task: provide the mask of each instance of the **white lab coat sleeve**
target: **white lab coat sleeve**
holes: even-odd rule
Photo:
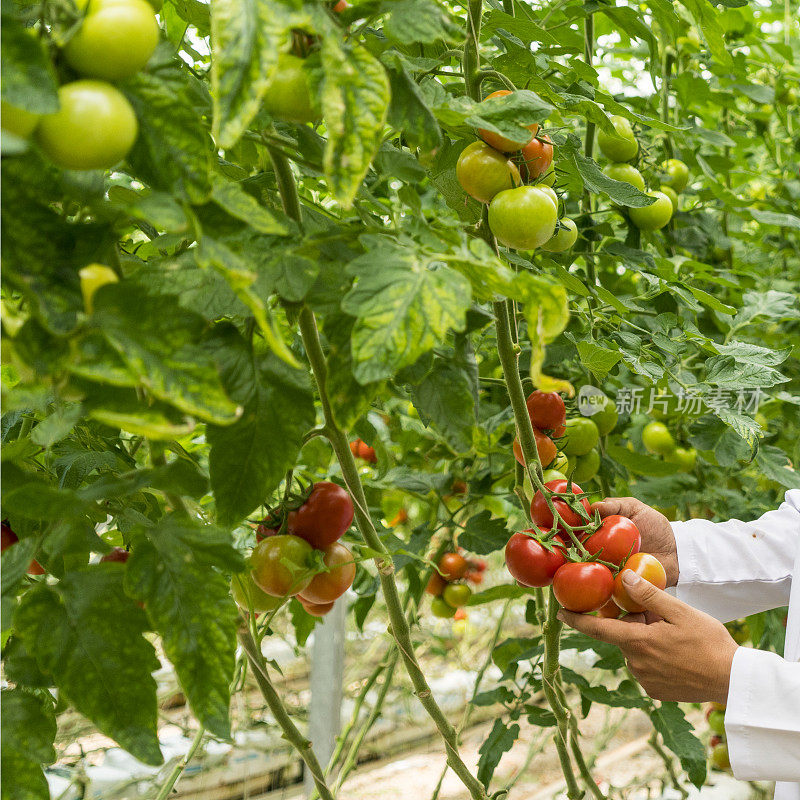
[[[778,509],[768,512],[753,522],[732,521],[716,523],[701,519],[671,523],[676,542],[679,572],[675,594],[680,600],[725,622],[788,604],[796,555],[800,546],[800,489],[787,492],[785,501]]]
[[[735,777],[740,780],[771,780],[800,782],[800,663],[787,661],[774,653],[739,646],[734,656],[725,719],[725,727],[731,765]]]

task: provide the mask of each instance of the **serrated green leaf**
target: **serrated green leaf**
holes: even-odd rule
[[[479,749],[480,756],[477,775],[478,779],[484,786],[488,786],[496,768],[503,754],[510,751],[513,747],[520,734],[520,726],[515,723],[509,725],[500,719],[496,719],[491,731]]]
[[[695,736],[693,725],[685,719],[684,713],[676,703],[666,702],[655,707],[651,712],[651,720],[655,729],[661,736],[664,743],[679,759],[683,768],[687,773],[692,783],[699,788],[704,783],[707,771],[705,745]]]
[[[3,5],[2,22],[0,26],[0,46],[2,50],[3,79],[2,84],[2,101],[12,106],[39,114],[52,113],[58,110],[57,83],[53,68],[39,37],[34,34],[34,28],[25,28],[13,13],[7,13],[6,5]]]
[[[478,555],[487,555],[505,547],[510,536],[504,520],[498,518],[494,518],[489,510],[484,509],[469,519],[459,537],[460,544],[470,551]]]

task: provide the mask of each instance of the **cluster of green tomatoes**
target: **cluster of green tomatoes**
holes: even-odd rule
[[[646,449],[652,454],[662,456],[669,462],[677,464],[682,472],[690,472],[696,464],[697,452],[693,447],[682,447],[678,445],[672,433],[664,423],[657,421],[651,421],[644,428],[642,432],[642,441]]]
[[[113,83],[131,78],[146,65],[158,44],[159,30],[153,7],[143,0],[78,0],[82,17],[77,28],[61,50],[64,62],[78,79],[66,82],[58,90],[59,109],[55,113],[41,115],[4,103],[2,109],[2,129],[24,139],[33,136],[43,153],[57,166],[75,170],[105,169],[114,166],[128,154],[138,136],[138,121],[133,108],[126,97]]]

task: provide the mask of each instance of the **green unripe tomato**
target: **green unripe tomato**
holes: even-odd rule
[[[454,609],[465,606],[469,600],[472,594],[471,590],[466,584],[450,583],[445,588],[441,596],[448,605]]]
[[[282,604],[283,599],[269,595],[257,586],[253,580],[251,573],[248,571],[231,577],[231,594],[239,607],[246,612],[251,609],[257,613],[273,611]]]
[[[645,191],[645,181],[639,170],[630,164],[624,163],[609,163],[603,170],[604,174],[614,180],[626,182],[643,192]]]
[[[563,452],[558,452],[556,457],[549,466],[550,470],[555,470],[566,474],[569,463],[568,455]]]
[[[289,53],[283,53],[279,56],[277,66],[268,84],[264,95],[263,106],[273,116],[287,121],[299,123],[315,122],[321,118],[317,104],[311,94],[308,77],[304,68],[303,59]]]
[[[578,234],[576,223],[572,219],[564,217],[561,221],[562,225],[551,239],[542,246],[542,249],[549,252],[563,252],[571,248],[577,240]]]
[[[41,115],[11,105],[3,101],[0,107],[0,120],[2,129],[24,139],[29,138],[39,122]]]
[[[579,456],[588,454],[599,443],[599,429],[592,419],[585,417],[567,419],[566,426],[565,440],[562,451],[568,456]]]
[[[543,471],[542,482],[547,483],[554,480],[566,480],[567,476],[564,472],[551,468]],[[532,496],[532,491],[530,496]]]
[[[667,160],[663,166],[665,177],[662,181],[662,185],[672,187],[677,194],[683,192],[688,183],[689,173],[687,165],[679,159],[672,158]]]
[[[442,597],[434,597],[431,601],[431,611],[435,617],[447,619],[448,618],[452,618],[455,614],[456,609],[448,604]]]
[[[648,231],[657,230],[664,227],[672,217],[673,207],[670,198],[661,191],[648,191],[648,196],[655,198],[655,202],[649,206],[629,209],[629,216],[638,229]]]
[[[456,176],[465,192],[480,202],[488,203],[501,191],[518,186],[521,182],[518,169],[508,157],[481,141],[476,141],[467,146],[459,156],[456,166]]]
[[[718,770],[726,770],[730,769],[730,762],[728,746],[726,743],[718,743],[713,749],[711,753],[710,760],[712,767]]]
[[[87,313],[92,313],[93,309],[93,298],[97,290],[103,286],[110,283],[118,282],[118,278],[114,270],[105,265],[97,263],[92,263],[80,269],[79,273],[81,289],[84,301],[84,306]]]
[[[725,712],[718,709],[712,709],[708,715],[708,724],[711,731],[721,736],[725,733],[724,723],[725,719]]]
[[[85,76],[113,81],[123,80],[134,75],[144,67],[158,44],[159,29],[152,6],[143,0],[105,0],[99,4],[93,3],[88,14],[84,18],[79,29],[64,48],[65,59],[75,70]]]
[[[571,464],[574,459],[574,465],[571,476],[572,480],[578,483],[582,483],[591,480],[597,475],[600,465],[600,455],[598,450],[594,449],[582,456],[574,456],[570,458]]]
[[[36,131],[36,139],[44,154],[56,165],[69,169],[81,170],[110,168],[122,160],[134,144],[138,131],[138,123],[133,109],[124,95],[108,83],[94,80],[79,80],[60,87],[58,94],[60,105],[59,111],[42,117]]]
[[[700,37],[695,29],[690,28],[685,36],[678,37],[676,43],[679,49],[688,49],[699,50],[701,43]]]
[[[553,202],[554,206],[558,209],[559,200],[557,194],[553,188],[549,186],[545,185],[538,185],[535,188],[539,189],[543,193]]]
[[[670,186],[662,185],[659,190],[669,198],[672,205],[673,214],[677,212],[678,208],[679,200],[678,195],[674,189]]]
[[[489,225],[497,240],[507,247],[520,250],[531,250],[542,245],[551,239],[554,233],[557,220],[557,209],[551,198],[543,190],[533,186],[523,186],[499,192],[489,204]]]
[[[551,167],[548,172],[547,172],[537,181],[536,186],[540,187],[544,186],[553,187],[556,181],[556,177],[555,170]]]
[[[294,596],[308,587],[314,575],[312,564],[313,550],[310,544],[298,536],[287,534],[280,534],[266,538],[257,543],[250,557],[252,568],[251,574],[255,582],[264,592],[275,597]]]
[[[605,436],[615,428],[618,420],[618,414],[615,402],[611,398],[607,398],[601,410],[591,416],[591,418],[597,426],[601,436]]]
[[[611,134],[601,129],[598,133],[598,145],[602,153],[610,160],[616,162],[622,162],[629,161],[636,157],[639,148],[630,123],[625,117],[614,115],[610,119],[616,134]]]
[[[651,453],[664,456],[672,454],[676,448],[676,443],[671,433],[664,423],[656,421],[652,421],[645,426],[642,432],[642,440],[645,447]]]
[[[693,448],[676,447],[675,451],[665,457],[668,462],[677,464],[681,472],[689,472],[695,467],[697,456],[697,451]]]

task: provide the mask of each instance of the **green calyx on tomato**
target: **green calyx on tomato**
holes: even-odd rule
[[[670,220],[673,214],[673,206],[669,197],[661,191],[647,191],[648,196],[655,198],[655,202],[645,207],[629,208],[628,212],[631,220],[638,229],[647,231],[656,230],[664,227]]]
[[[563,452],[569,456],[579,456],[588,454],[598,444],[600,435],[598,428],[592,418],[584,417],[577,417],[567,420],[566,425],[565,440],[562,446]]]
[[[555,459],[550,465],[550,469],[559,471],[566,474],[566,473],[569,468],[569,458],[564,452],[558,452]]]
[[[577,225],[572,219],[564,217],[560,221],[561,225],[551,239],[542,246],[542,249],[549,252],[563,252],[571,248],[577,240],[578,236]]]
[[[679,159],[672,158],[667,160],[663,166],[664,177],[662,181],[662,185],[671,187],[677,193],[682,193],[688,184],[689,172],[687,165]]]
[[[610,178],[614,180],[628,183],[636,188],[641,192],[645,192],[645,181],[639,170],[630,164],[624,163],[615,163],[607,164],[602,171]]]
[[[642,441],[646,449],[650,452],[654,454],[667,456],[672,454],[676,449],[676,443],[671,433],[664,423],[656,421],[652,421],[645,426],[642,431]]]
[[[557,220],[557,209],[551,198],[542,189],[532,186],[523,186],[503,191],[496,195],[489,205],[489,225],[494,235],[500,243],[510,248],[521,250],[530,250],[538,247],[550,240],[554,234]]]
[[[523,532],[517,532],[510,537],[505,549],[506,566],[511,575],[522,585],[528,587],[544,587],[550,585],[557,570],[566,563],[566,553],[564,540],[558,537],[550,541],[548,548],[528,534],[539,536],[550,532],[546,530],[529,529]]]
[[[603,561],[619,565],[626,559],[639,552],[641,545],[641,536],[638,528],[629,518],[618,515],[610,515],[602,520],[601,524],[597,530],[583,541],[583,545],[591,555],[595,555]]]
[[[585,521],[581,514],[574,510],[572,506],[581,507],[587,519],[590,515],[588,500],[584,497],[579,500],[575,498],[559,497],[552,496],[552,504],[564,523],[572,527],[577,527],[583,525]],[[554,527],[554,516],[548,505],[541,491],[536,491],[531,504],[531,518],[537,527],[549,530]],[[582,488],[576,483],[569,484],[566,480],[558,480],[545,483],[545,488],[554,495],[584,494]]]
[[[60,110],[42,117],[36,130],[36,139],[43,152],[52,162],[61,167],[74,170],[103,169],[109,168],[120,162],[132,148],[138,134],[138,123],[133,109],[124,95],[108,83],[94,80],[80,80],[61,86],[58,91]]]
[[[629,161],[636,157],[639,147],[630,123],[626,118],[617,115],[609,117],[614,129],[614,133],[609,133],[602,129],[599,130],[597,139],[600,150],[609,160],[616,162],[624,162]]]
[[[67,43],[64,49],[65,60],[83,76],[114,81],[132,77],[145,66],[156,48],[159,37],[159,29],[152,6],[144,0],[106,0],[99,3],[92,3],[79,28]]]
[[[531,141],[538,131],[539,125],[535,123],[528,126],[530,134],[523,139],[512,139],[503,135],[487,129],[478,129],[478,134],[482,140],[491,147],[505,153],[515,152],[521,149]],[[493,100],[497,98],[506,97],[513,93],[509,90],[498,90],[488,95],[483,102]]]
[[[540,135],[535,137],[521,149],[518,159],[520,175],[525,182],[535,181],[545,174],[550,168],[553,160],[553,146],[550,138],[545,135]]]
[[[321,117],[317,102],[312,94],[306,69],[305,60],[288,53],[282,53],[278,58],[277,64],[267,85],[263,100],[263,107],[273,116],[286,121],[298,123],[317,122]]]
[[[250,559],[252,566],[252,577],[258,587],[271,596],[284,597],[298,594],[310,584],[314,574],[312,563],[313,549],[309,543],[297,536],[285,534],[267,538],[258,543],[252,552]]]
[[[521,183],[519,171],[506,155],[494,149],[483,142],[473,142],[462,151],[456,165],[456,175],[461,186],[472,197],[482,203],[488,203],[501,191],[513,188]]]

